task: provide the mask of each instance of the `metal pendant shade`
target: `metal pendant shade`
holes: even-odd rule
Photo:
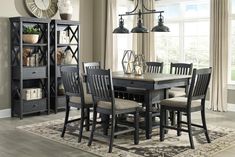
[[[124,21],[122,17],[121,17],[119,21],[119,27],[118,27],[115,29],[114,29],[113,33],[128,34],[129,32],[129,30],[124,27]]]
[[[151,14],[160,13],[158,24],[158,25],[153,28],[152,27],[152,32],[169,32],[169,28],[163,25],[163,16],[160,14],[164,12],[165,11],[157,11],[153,9],[153,10],[146,8],[145,3],[144,5],[144,0],[139,0],[137,0],[137,3],[133,11],[127,12],[124,14],[119,14],[119,16],[121,16],[119,23],[119,27],[115,29],[114,29],[113,33],[118,33],[122,34],[129,33],[129,30],[124,27],[124,19],[123,21],[122,16],[138,15],[138,21],[137,26],[132,29],[131,32],[134,33],[147,33],[149,32],[147,28],[143,26],[143,22],[141,21],[144,19],[141,19],[142,15],[147,14]],[[137,12],[135,11],[139,8],[142,8],[143,9],[139,9],[139,11]],[[140,1],[142,6],[140,7],[139,7]]]
[[[149,32],[147,28],[143,26],[143,24],[139,18],[136,28],[135,26],[131,31],[133,33],[148,33]]]
[[[162,13],[160,13],[158,21],[158,25],[154,27],[153,27],[151,31],[154,32],[169,32],[170,31],[168,27],[166,26],[164,26],[164,19],[162,15],[160,14]]]

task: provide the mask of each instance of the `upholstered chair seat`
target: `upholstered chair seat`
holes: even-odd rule
[[[161,101],[160,104],[161,106],[165,105],[164,106],[182,108],[186,108],[187,106],[187,97],[176,97],[167,99]],[[201,106],[201,101],[199,100],[193,100],[195,101],[191,101],[191,108],[197,107]]]
[[[88,94],[84,92],[84,97],[85,105],[91,104],[92,106],[93,102],[92,95],[90,94]],[[70,102],[73,103],[81,103],[81,97],[77,96],[73,96],[71,97],[70,98]]]
[[[178,97],[185,97],[186,96],[185,89],[181,88],[171,88],[173,89],[169,90],[169,98]]]
[[[117,110],[122,110],[126,109],[135,108],[139,106],[137,102],[129,100],[120,99],[116,98],[115,101],[115,106]],[[97,104],[98,107],[106,109],[110,109],[111,111],[112,106],[111,102],[105,101],[99,101]]]

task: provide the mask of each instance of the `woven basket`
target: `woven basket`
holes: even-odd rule
[[[23,34],[23,38],[22,36],[23,42],[28,43],[34,44],[38,42],[39,36],[38,34]]]

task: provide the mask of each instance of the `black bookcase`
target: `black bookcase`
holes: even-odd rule
[[[79,66],[79,30],[80,30],[78,21],[60,20],[52,20],[50,26],[50,35],[51,39],[50,46],[50,66],[51,64],[50,80],[51,110],[52,110],[56,113],[58,112],[57,111],[61,109],[65,109],[66,103],[61,77],[60,70],[61,66]],[[64,41],[63,39],[64,35],[66,37]]]
[[[43,112],[50,113],[50,54],[50,20],[48,19],[31,18],[25,17],[10,17],[11,46],[11,73],[12,77],[11,82],[11,98],[12,102],[11,113],[12,117],[14,116],[18,116],[22,119],[24,115],[28,114],[37,113]],[[26,26],[36,26],[41,32],[38,40],[35,44],[27,43],[23,41],[23,28]],[[36,88],[40,90],[41,94],[41,98],[28,99],[24,96],[25,88]],[[29,56],[26,58],[25,54],[37,56],[34,65],[31,60],[31,65],[27,65],[28,63]],[[30,53],[24,53],[28,51]]]

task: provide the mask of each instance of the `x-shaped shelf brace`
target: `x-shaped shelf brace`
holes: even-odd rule
[[[77,43],[79,40],[78,41],[78,36],[76,36],[76,33],[78,33],[78,27],[76,27],[76,28],[73,32],[73,30],[69,25],[68,30],[68,31],[72,33],[72,35],[70,39],[70,43],[73,39],[74,37]]]
[[[47,40],[43,42],[47,43],[48,42],[47,35],[46,35],[48,30],[47,29],[43,29],[41,28],[46,26],[42,24],[38,24],[36,25],[40,30],[41,34],[39,40],[39,42],[43,39]]]
[[[55,90],[55,80],[53,80],[55,79],[51,80],[50,86],[51,92],[51,96],[55,96],[56,95]]]
[[[75,58],[76,62],[79,63],[79,60],[76,55],[77,54],[79,49],[78,48],[77,46],[75,50],[71,50],[73,49],[69,46],[64,50],[67,51],[65,50],[70,50],[70,51],[72,54],[72,58]]]
[[[46,85],[47,85],[46,81],[43,81],[41,78],[39,81],[42,86],[42,88],[45,93],[45,95],[48,95],[48,93]]]
[[[13,48],[11,50],[14,55],[13,54],[11,60],[12,58],[12,64],[14,65],[18,65],[19,67],[20,63],[20,59],[19,56],[20,58],[19,52],[19,48],[20,50],[19,46],[13,46]]]

